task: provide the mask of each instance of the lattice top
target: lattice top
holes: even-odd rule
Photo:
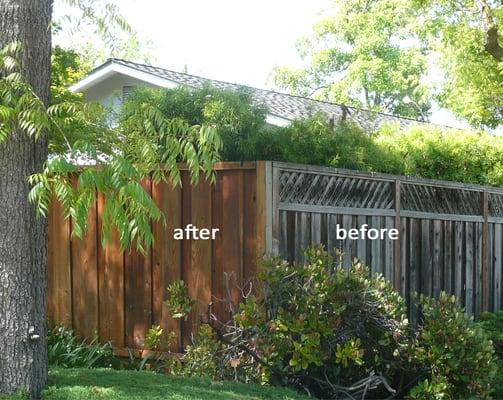
[[[280,202],[286,203],[338,207],[387,209],[393,209],[393,183],[388,181],[384,181],[354,177],[326,175],[315,173],[280,170],[279,182],[280,184]]]
[[[279,201],[284,204],[292,204],[348,208],[394,210],[395,179],[377,176],[363,176],[359,173],[352,177],[347,173],[332,172],[325,168],[311,171],[291,169],[287,168],[278,168],[279,178]],[[425,181],[412,182],[408,180],[401,180],[397,177],[401,182],[401,189],[400,193],[401,209],[405,211],[444,214],[478,216],[482,216],[481,194],[485,188],[469,187],[462,185],[456,187],[452,185]],[[489,216],[503,218],[503,194],[494,193],[489,190],[488,196]]]
[[[480,200],[480,192],[471,190],[450,188],[416,184],[402,183],[401,198],[401,205],[404,210],[434,213],[468,215],[480,215],[481,211]]]

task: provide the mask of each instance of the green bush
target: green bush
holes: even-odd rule
[[[162,113],[171,118],[179,118],[192,125],[211,124],[215,126],[224,143],[220,158],[227,161],[272,160],[379,172],[480,184],[503,185],[503,138],[479,132],[455,130],[423,125],[402,129],[395,125],[384,126],[375,133],[364,132],[354,124],[338,122],[333,126],[328,123],[325,115],[316,115],[309,119],[294,121],[290,126],[279,128],[266,123],[267,109],[253,101],[252,93],[245,88],[240,90],[219,90],[209,85],[197,90],[181,88],[163,90],[141,89],[133,93],[123,108],[120,120],[124,122],[144,101],[157,104]]]
[[[498,311],[494,313],[486,312],[478,316],[477,323],[487,334],[493,343],[496,355],[498,359],[497,364],[498,369],[497,378],[494,384],[494,388],[493,397],[497,399],[503,398],[503,311]]]
[[[503,311],[498,311],[494,313],[486,312],[480,314],[477,318],[477,323],[488,335],[491,340],[492,340],[497,357],[503,360]]]
[[[503,185],[503,137],[478,132],[449,129],[443,129],[431,126],[417,126],[402,130],[395,126],[382,127],[380,132],[376,134],[374,140],[383,150],[394,154],[403,161],[401,174],[426,178],[499,186]]]
[[[398,389],[406,366],[404,352],[410,340],[403,299],[380,274],[369,277],[369,271],[358,262],[346,270],[335,262],[321,246],[306,251],[307,265],[291,264],[278,259],[269,259],[263,263],[259,277],[260,293],[243,301],[233,319],[222,328],[215,324],[220,338],[225,338],[223,352],[239,371],[234,375],[240,377],[247,376],[277,385],[294,387],[322,398],[338,398],[348,393],[359,399],[365,391],[367,396],[384,397],[395,392],[390,386]]]
[[[418,331],[417,343],[411,349],[412,356],[420,364],[427,375],[427,379],[412,389],[410,398],[417,399],[445,398],[450,399],[485,399],[490,398],[491,388],[496,372],[496,367],[492,343],[482,329],[474,323],[471,317],[466,314],[458,304],[455,297],[442,292],[437,300],[421,296],[419,303],[422,313],[422,323]]]
[[[111,342],[100,344],[98,338],[94,337],[90,342],[79,340],[76,336],[73,331],[63,327],[57,327],[48,331],[48,341],[47,339],[49,365],[58,366],[69,368],[88,368],[111,367],[116,361],[113,355]]]

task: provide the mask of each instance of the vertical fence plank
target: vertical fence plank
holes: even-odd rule
[[[111,341],[115,347],[122,348],[125,346],[125,314],[124,283],[124,255],[120,247],[120,243],[118,233],[114,230],[112,234],[111,241],[104,247],[100,241],[98,241],[99,257],[98,263],[99,277],[99,334],[101,342]],[[105,200],[102,194],[98,198],[98,214],[102,215]],[[101,219],[99,219],[99,230],[101,233]]]
[[[407,223],[407,218],[403,217],[402,216],[400,225],[401,229],[400,236],[401,245],[400,246],[400,264],[401,262],[400,270],[401,282],[400,287],[400,291],[402,295],[408,300],[409,292],[409,278],[408,280],[409,266],[408,258],[407,256],[409,251],[408,242],[410,238],[408,234]]]
[[[243,247],[243,262],[244,266],[243,283],[245,283],[254,277],[256,273],[257,262],[256,262],[258,255],[256,252],[256,233],[257,235],[256,224],[257,219],[256,216],[256,182],[255,171],[252,170],[243,172],[244,176],[243,209]]]
[[[189,297],[195,300],[196,304],[189,318],[189,327],[191,333],[195,333],[201,321],[205,320],[207,312],[207,308],[212,299],[211,293],[212,283],[212,240],[192,240],[191,251],[191,268],[186,271],[188,292]],[[204,228],[208,229],[212,229],[211,210],[211,206],[212,190],[211,183],[201,178],[197,185],[192,186],[191,204],[192,208],[191,216],[193,225],[200,229]],[[241,228],[243,222],[237,222],[238,228]],[[239,209],[239,203],[234,206]]]
[[[484,257],[489,256],[489,247],[487,242],[487,248],[483,249],[485,245],[484,241],[488,239],[489,232],[484,233],[485,227],[483,223],[475,223],[474,226],[475,253],[474,268],[474,313],[477,314],[482,312],[483,307],[486,311],[488,308],[489,296],[486,300],[485,308],[484,305],[484,295],[483,286],[486,284],[483,282],[484,270]],[[484,278],[488,278],[488,274],[486,273]],[[487,285],[486,291],[487,293],[489,285]],[[484,236],[488,236],[485,239]]]
[[[371,265],[370,265],[372,273],[384,273],[383,262],[383,253],[382,248],[383,248],[381,240],[371,240]],[[381,217],[371,216],[371,228],[374,228],[380,231],[381,227]]]
[[[409,278],[410,282],[409,289],[411,294],[420,292],[420,278],[421,256],[421,220],[410,218],[409,222],[410,226],[410,238],[416,238],[416,240],[409,240]],[[411,306],[410,313],[410,317],[412,326],[416,326],[418,317],[416,308]]]
[[[384,241],[385,251],[384,274],[386,278],[392,283],[396,283],[395,278],[395,265],[394,261],[395,253],[395,246],[399,239],[395,241],[395,240],[390,239],[388,234],[386,234]],[[385,217],[385,226],[388,230],[388,232],[396,226],[396,222],[393,217]],[[400,288],[400,286],[395,287],[398,291]],[[399,273],[399,270],[396,272]]]
[[[474,223],[466,223],[465,243],[466,253],[466,264],[465,287],[465,303],[464,303],[466,311],[470,314],[474,312],[474,245]]]
[[[242,218],[240,201],[243,188],[242,181],[237,171],[224,171],[220,178],[221,202],[222,207],[221,242],[221,266],[215,275],[215,287],[217,291],[216,296],[221,300],[225,299],[231,300],[235,303],[239,301],[240,294],[237,285],[239,285],[242,278],[241,274],[242,254],[241,232]],[[230,317],[227,306],[220,302],[220,311],[224,320]]]
[[[152,317],[152,254],[150,248],[146,250],[146,254],[142,254],[134,247],[125,253],[125,301],[126,313],[125,317],[126,333],[126,345],[133,348],[142,348],[144,344],[145,336],[147,332],[151,327],[153,322]],[[150,180],[145,180],[141,185],[146,192],[151,193],[151,184]]]
[[[453,260],[452,256],[453,254],[453,250],[452,221],[444,221],[443,248],[443,288],[447,293],[454,294],[453,283],[453,278],[452,280],[453,273],[452,266]]]
[[[402,265],[401,258],[401,248],[402,242],[400,237],[402,233],[401,225],[402,221],[401,216],[401,182],[397,179],[394,184],[395,193],[394,194],[394,205],[395,211],[394,228],[398,230],[400,236],[397,241],[396,239],[393,244],[394,258],[393,272],[394,278],[393,282],[396,290],[400,292],[402,291],[402,278],[401,269]]]
[[[343,264],[344,268],[349,269],[351,265],[352,261],[351,256],[353,249],[354,241],[347,236],[343,241]],[[342,227],[347,234],[352,227],[352,215],[342,215]]]
[[[313,245],[317,245],[321,244],[321,214],[319,213],[312,213],[311,216],[311,244]]]
[[[443,264],[442,266],[443,259],[442,255],[443,233],[442,221],[434,220],[433,223],[433,262],[432,266],[433,292],[433,296],[437,297],[440,293],[442,287],[443,269]]]
[[[502,251],[503,245],[502,224],[497,223],[499,224],[495,224],[494,241],[494,262],[495,270],[494,301],[494,305],[496,310],[501,310],[503,305],[502,300],[503,300],[502,289],[503,272]]]
[[[463,304],[463,295],[464,291],[463,282],[463,274],[464,266],[463,261],[464,239],[464,234],[463,230],[464,226],[464,222],[455,221],[454,224],[455,248],[454,261],[454,293],[460,304]]]
[[[432,252],[431,241],[432,237],[431,232],[431,221],[427,219],[423,219],[421,222],[421,267],[421,293],[422,293],[428,296],[432,296],[433,287],[432,270]]]
[[[173,282],[181,279],[182,260],[181,255],[181,241],[174,238],[175,229],[182,227],[181,219],[182,213],[182,206],[181,189],[163,181],[152,186],[152,197],[166,218],[166,226],[161,222],[153,223],[153,231],[155,240],[152,251],[153,323],[161,326],[165,333],[175,333],[175,338],[169,350],[178,352],[182,350],[181,335],[181,325],[180,320],[172,318],[164,302],[167,298],[167,286]],[[160,349],[168,350],[166,341],[167,334],[161,340]]]
[[[72,239],[72,282],[73,322],[73,327],[78,335],[83,338],[92,338],[98,329],[98,260],[97,241],[102,239],[97,230],[97,209],[95,203],[91,208],[88,217],[88,228],[82,239],[78,239],[75,235]]]
[[[367,264],[366,259],[367,255],[366,254],[366,240],[360,235],[356,244],[357,251],[356,256],[360,261],[366,265]],[[361,229],[362,225],[366,224],[366,216],[358,216],[357,219],[357,227]]]
[[[71,268],[70,229],[70,220],[64,218],[63,210],[61,204],[56,201],[51,201],[48,214],[48,288],[47,311],[48,319],[50,327],[58,325],[63,325],[69,328],[72,328],[72,291]]]

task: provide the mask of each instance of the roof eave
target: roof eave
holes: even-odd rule
[[[110,61],[101,68],[96,69],[83,79],[73,85],[68,89],[72,92],[83,92],[96,85],[106,79],[116,74],[120,74],[147,82],[160,88],[173,88],[179,85],[177,83],[153,74],[135,69],[135,68],[130,67]]]

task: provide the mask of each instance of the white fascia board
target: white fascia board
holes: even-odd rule
[[[271,114],[266,115],[266,122],[272,125],[283,127],[290,125],[292,121],[288,119]]]
[[[160,77],[119,64],[112,63],[107,66],[92,73],[85,78],[70,87],[70,92],[79,92],[84,91],[111,76],[118,73],[147,82],[153,85],[163,88],[173,88],[180,85],[167,79]]]

